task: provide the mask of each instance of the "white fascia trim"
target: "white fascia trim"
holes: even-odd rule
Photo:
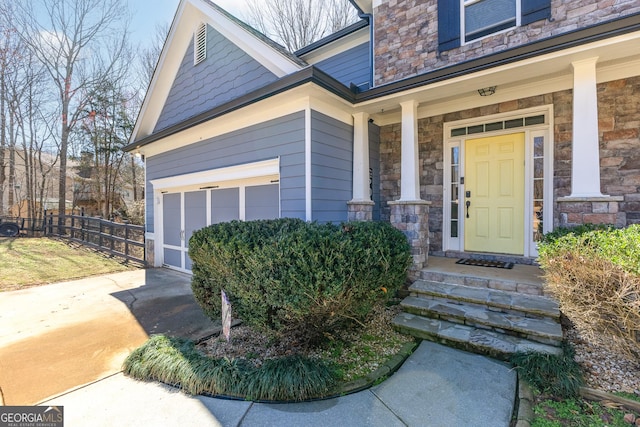
[[[312,51],[305,55],[301,56],[301,58],[311,65],[315,64],[331,57],[368,42],[370,36],[369,27],[364,27],[353,33],[340,39]]]
[[[312,83],[308,83],[299,87],[263,100],[227,114],[154,142],[140,149],[141,153],[149,157],[180,148],[234,131],[302,111],[309,107],[314,110],[334,118],[349,125],[353,124],[352,112],[354,107],[349,103],[319,87]]]
[[[280,78],[303,68],[280,53],[216,11],[208,4],[200,0],[181,0],[176,12],[175,17],[164,45],[154,74],[130,139],[130,143],[152,133],[163,108],[188,46],[193,40],[194,31],[199,24],[204,22],[214,28]]]
[[[193,11],[186,13],[185,7],[188,0],[182,0],[179,4],[160,56],[153,76],[148,88],[132,134],[129,141],[131,143],[152,133],[163,108],[176,75],[182,62],[187,46],[193,39],[193,29],[185,29],[184,19],[195,19],[190,16]]]
[[[573,76],[567,69],[567,74],[552,76],[541,80],[524,82],[520,84],[499,87],[494,95],[487,97],[480,97],[476,92],[453,99],[430,102],[420,105],[418,109],[418,119],[459,111],[463,105],[465,109],[471,109],[488,105],[492,105],[517,99],[521,99],[539,95],[573,89]],[[599,67],[597,71],[597,83],[603,83],[632,77],[640,75],[640,58],[623,64],[612,64]],[[388,113],[372,115],[377,125],[382,126],[401,122],[401,114],[399,109]]]
[[[245,179],[273,175],[279,175],[279,157],[274,159],[221,168],[210,170],[151,180],[154,192],[171,189],[209,184],[217,182]]]
[[[271,46],[259,39],[242,27],[214,9],[205,2],[198,0],[191,0],[192,3],[197,6],[208,19],[206,22],[213,28],[237,46],[259,62],[273,73],[280,78],[300,70],[302,67],[280,53]]]

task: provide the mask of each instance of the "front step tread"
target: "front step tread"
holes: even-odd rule
[[[485,305],[500,308],[520,311],[558,319],[560,315],[559,307],[556,301],[545,297],[527,295],[487,288],[471,287],[469,286],[421,280],[418,280],[409,287],[409,291],[416,294],[428,295],[433,297],[468,302],[480,305]]]
[[[484,354],[506,360],[512,354],[522,352],[535,352],[551,354],[561,354],[561,348],[538,343],[525,339],[501,334],[491,331],[454,323],[439,319],[432,319],[407,313],[400,313],[393,320],[393,326],[400,331],[427,340],[448,344],[461,349]]]
[[[438,317],[442,319],[463,321],[468,325],[475,326],[479,324],[505,330],[515,331],[528,336],[535,336],[559,342],[563,339],[562,326],[553,320],[530,318],[513,314],[493,311],[484,308],[435,300],[431,300],[413,296],[409,296],[404,299],[401,304],[405,311],[427,317]]]

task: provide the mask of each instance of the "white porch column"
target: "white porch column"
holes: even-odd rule
[[[414,100],[401,103],[402,116],[401,129],[401,194],[400,201],[409,201],[420,200],[419,175],[418,137],[417,112],[418,103]]]
[[[573,99],[573,131],[572,154],[572,188],[571,197],[602,197],[600,186],[599,146],[598,123],[596,68],[597,57],[579,61],[572,63],[574,74]]]
[[[362,112],[353,114],[354,122],[354,141],[353,164],[353,195],[352,202],[370,201],[369,171],[370,167],[369,162],[369,139],[368,126],[369,114]]]

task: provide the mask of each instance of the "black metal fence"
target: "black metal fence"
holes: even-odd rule
[[[20,229],[20,234],[27,236],[53,236],[65,239],[133,262],[145,265],[145,227],[141,226],[110,221],[97,217],[90,217],[82,215],[57,215],[45,212],[44,218],[35,220],[27,218],[3,218],[2,221],[16,223]]]

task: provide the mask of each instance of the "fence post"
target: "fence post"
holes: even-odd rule
[[[81,217],[80,221],[81,233],[81,240],[84,242],[86,242],[85,233],[85,225],[84,212],[84,208],[81,208]]]
[[[111,220],[109,223],[110,231],[110,249],[112,254],[113,254],[115,245],[114,238],[114,224]]]
[[[102,237],[103,229],[103,221],[101,218],[98,223],[99,224],[98,231],[99,229],[98,242],[100,247],[104,246],[103,245],[103,235]]]
[[[129,256],[129,247],[128,243],[129,239],[129,224],[126,224],[124,225],[125,229],[125,246],[124,250],[125,254],[125,258]]]

